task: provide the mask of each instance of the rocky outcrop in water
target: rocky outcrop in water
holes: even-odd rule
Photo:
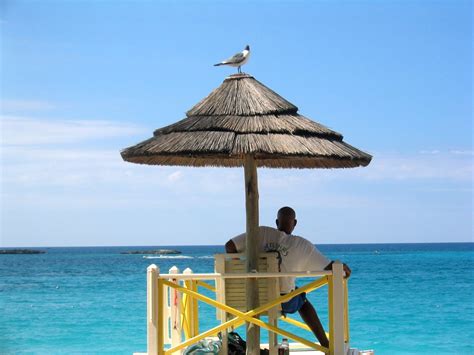
[[[46,252],[44,251],[39,250],[23,249],[0,249],[0,255],[5,254],[43,254]]]

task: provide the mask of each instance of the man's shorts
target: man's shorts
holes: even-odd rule
[[[283,315],[287,314],[291,314],[295,313],[300,310],[306,301],[306,293],[304,292],[298,295],[297,295],[288,301],[281,304],[282,309],[282,313]]]

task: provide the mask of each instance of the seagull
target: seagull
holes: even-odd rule
[[[238,73],[241,73],[241,66],[245,64],[248,60],[250,56],[250,48],[248,44],[243,51],[238,53],[231,57],[219,63],[213,65],[215,66],[228,65],[234,67],[238,67]]]

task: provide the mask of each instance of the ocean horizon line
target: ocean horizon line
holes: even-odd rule
[[[224,247],[224,244],[183,244],[181,245],[89,245],[57,246],[59,245],[51,246],[0,246],[0,249],[17,249],[60,248],[163,248],[196,247]],[[394,242],[372,243],[312,243],[319,246],[355,246],[388,245],[437,245],[470,244],[474,245],[474,241],[452,241],[448,242]]]

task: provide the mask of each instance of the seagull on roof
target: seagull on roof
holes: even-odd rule
[[[238,53],[231,57],[219,63],[213,65],[215,66],[228,65],[234,67],[238,67],[238,73],[241,73],[241,66],[245,64],[248,60],[250,55],[250,48],[248,44],[243,51]]]

